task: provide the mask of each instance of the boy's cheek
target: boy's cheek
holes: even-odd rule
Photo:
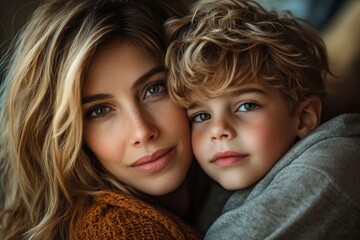
[[[195,130],[192,130],[191,138],[192,146],[195,157],[198,161],[206,161],[204,160],[208,157],[204,154],[209,152],[208,150],[210,146],[210,140],[209,142],[206,138],[206,134],[203,134]]]

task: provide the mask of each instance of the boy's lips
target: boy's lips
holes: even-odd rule
[[[169,147],[167,148],[161,149],[137,159],[134,163],[130,164],[130,167],[142,172],[149,173],[155,172],[160,170],[164,168],[171,162],[174,157],[175,151],[175,147]]]
[[[228,167],[236,164],[246,159],[249,155],[232,151],[225,151],[227,152],[222,152],[216,153],[210,162],[215,164],[216,166],[223,167]]]

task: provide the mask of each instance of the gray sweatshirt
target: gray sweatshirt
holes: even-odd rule
[[[266,176],[255,185],[249,188],[237,191],[230,197],[225,206],[222,214],[213,224],[208,231],[205,238],[218,240],[223,239],[286,239],[360,239],[360,114],[344,114],[329,121],[320,126],[310,135],[296,144],[280,159]]]

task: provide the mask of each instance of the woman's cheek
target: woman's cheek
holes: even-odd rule
[[[99,120],[98,122],[92,122],[86,125],[84,129],[84,138],[85,142],[92,152],[93,152],[100,162],[105,161],[110,161],[111,156],[117,156],[117,158],[120,158],[119,153],[124,152],[124,145],[126,142],[126,132],[121,130],[122,128],[117,127],[119,124],[112,120],[104,121]]]

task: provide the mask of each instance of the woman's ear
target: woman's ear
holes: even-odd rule
[[[319,97],[315,96],[311,96],[305,100],[301,102],[298,108],[298,114],[299,120],[298,129],[298,137],[301,139],[305,137],[320,124],[320,119],[322,107],[322,103]]]

